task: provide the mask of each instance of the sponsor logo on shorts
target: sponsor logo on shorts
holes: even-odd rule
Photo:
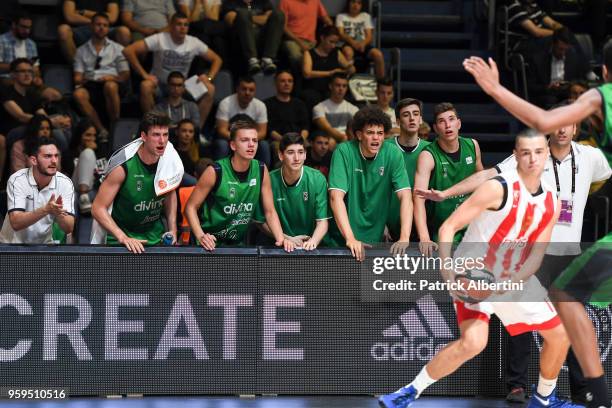
[[[399,316],[399,322],[390,326],[382,331],[383,340],[372,345],[370,352],[371,357],[377,361],[406,361],[411,360],[428,361],[454,337],[449,326],[431,295],[426,295],[418,300],[415,309],[411,309]]]

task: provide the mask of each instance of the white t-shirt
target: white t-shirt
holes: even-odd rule
[[[152,74],[156,76],[161,82],[166,83],[168,75],[174,71],[179,71],[187,78],[192,61],[196,56],[208,53],[208,46],[196,37],[187,35],[183,43],[179,44],[174,43],[169,32],[165,32],[155,34],[144,39],[149,51],[153,52],[153,65]]]
[[[231,118],[237,114],[245,114],[251,117],[255,122],[259,124],[268,122],[267,115],[267,110],[265,104],[260,100],[254,97],[245,110],[241,108],[238,102],[237,94],[233,94],[223,99],[219,104],[215,118],[229,122]]]
[[[313,109],[313,119],[316,119],[325,117],[331,126],[338,131],[345,133],[349,122],[358,111],[358,108],[345,100],[338,104],[334,102],[330,99],[326,99],[318,104]]]
[[[362,12],[354,18],[345,13],[338,14],[336,18],[336,25],[338,28],[342,28],[347,35],[357,41],[363,41],[366,37],[366,29],[373,29],[373,26],[371,17],[367,12]]]
[[[605,157],[600,149],[572,142],[572,146],[575,156],[576,171],[575,180],[575,192],[572,199],[571,189],[572,181],[571,154],[567,155],[557,166],[559,180],[561,200],[572,200],[573,205],[572,212],[572,224],[558,222],[553,229],[551,239],[546,253],[550,255],[579,255],[584,212],[591,183],[608,179],[612,175],[612,171]],[[556,182],[552,157],[547,162],[541,178],[556,191]],[[514,154],[496,166],[498,171],[505,172],[512,169],[516,169],[517,163]],[[572,245],[559,245],[562,243],[576,243]]]
[[[37,184],[33,176],[32,168],[24,168],[12,174],[7,183],[7,205],[8,213],[15,211],[22,211],[31,212],[47,204],[52,195],[62,196],[64,210],[70,214],[74,215],[74,187],[70,178],[59,172],[54,176],[48,185],[39,191]],[[52,242],[52,225],[55,219],[52,215],[48,215],[26,228],[15,232],[11,225],[7,214],[0,232],[0,243],[48,244]]]

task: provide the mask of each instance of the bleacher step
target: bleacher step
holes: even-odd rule
[[[460,32],[417,32],[395,31],[383,31],[381,34],[381,40],[383,47],[396,46],[417,45],[422,46],[431,45],[458,46],[469,47],[472,41],[472,34]]]

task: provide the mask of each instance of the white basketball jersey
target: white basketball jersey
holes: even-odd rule
[[[518,271],[531,252],[532,245],[548,225],[555,214],[556,204],[555,191],[545,183],[541,181],[541,191],[534,195],[528,192],[516,170],[502,173],[496,177],[505,186],[506,196],[502,207],[498,211],[487,210],[477,217],[469,226],[455,255],[460,254],[473,256],[476,252],[483,256],[486,269],[499,276],[501,272],[514,272]]]

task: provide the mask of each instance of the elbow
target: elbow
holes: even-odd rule
[[[9,221],[12,228],[15,232],[18,232],[27,227],[21,223],[17,220],[10,216]]]
[[[446,222],[442,224],[443,225],[439,228],[438,233],[439,240],[440,242],[447,241],[452,242],[456,230],[453,226]]]

